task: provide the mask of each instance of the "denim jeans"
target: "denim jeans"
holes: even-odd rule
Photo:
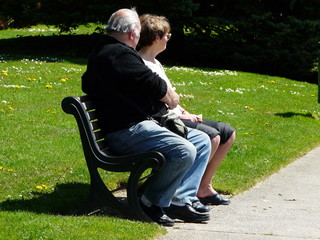
[[[207,134],[195,129],[188,128],[188,140],[183,138],[160,126],[154,121],[146,120],[130,127],[130,128],[107,134],[106,137],[109,143],[109,147],[116,153],[121,155],[145,152],[148,151],[157,151],[162,153],[166,159],[166,164],[164,168],[160,170],[151,178],[149,183],[145,190],[144,195],[151,203],[160,207],[168,207],[172,201],[184,203],[190,203],[195,199],[201,179],[207,165],[211,149],[210,139]]]

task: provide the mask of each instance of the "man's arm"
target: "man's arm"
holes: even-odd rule
[[[170,87],[168,87],[166,81],[162,79],[159,75],[155,73],[148,67],[144,63],[140,56],[135,52],[131,50],[127,51],[123,51],[127,54],[120,54],[116,59],[118,63],[114,64],[115,70],[126,82],[121,82],[120,84],[124,84],[129,88],[136,88],[138,85],[140,92],[154,100],[160,100],[162,102],[166,103],[169,109],[173,109],[178,105],[180,100],[180,96]]]
[[[172,88],[168,87],[167,88],[167,92],[165,96],[164,97],[160,99],[160,101],[166,103],[168,105],[169,109],[173,109],[174,108],[179,104],[180,98],[180,97]]]

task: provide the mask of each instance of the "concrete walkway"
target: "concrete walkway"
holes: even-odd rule
[[[213,206],[210,212],[211,218],[208,224],[180,223],[175,223],[174,228],[167,228],[168,234],[158,239],[161,240],[189,240],[194,239],[209,240],[283,240],[320,239],[320,147],[318,147],[262,182],[240,195],[235,196],[229,206]]]

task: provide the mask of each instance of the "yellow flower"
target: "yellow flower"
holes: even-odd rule
[[[46,88],[50,89],[48,88],[52,88],[52,85],[51,84],[47,84],[46,87]]]
[[[17,110],[11,106],[8,106],[9,110]]]
[[[15,170],[11,169],[7,169],[8,172],[13,172]]]
[[[36,188],[42,190],[43,189],[47,189],[48,187],[49,186],[43,184],[41,185],[36,186]]]
[[[268,126],[271,124],[267,122],[263,125]]]
[[[8,76],[8,72],[4,70],[1,71],[3,75]]]
[[[0,166],[0,170],[3,170],[5,168],[2,166]]]
[[[56,111],[48,109],[47,112],[49,113],[56,114]]]
[[[250,110],[253,111],[254,111],[254,108],[253,108],[249,106],[245,106],[245,108]]]
[[[29,76],[28,80],[31,81],[37,81],[37,79],[35,78],[30,78]]]
[[[70,79],[66,78],[62,78],[61,81],[64,82],[68,81]]]
[[[254,133],[251,133],[248,132],[244,133],[244,135],[254,135]]]

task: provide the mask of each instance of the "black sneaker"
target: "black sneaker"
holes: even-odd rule
[[[208,213],[202,213],[198,212],[189,204],[187,204],[183,206],[179,206],[173,205],[171,203],[170,207],[164,208],[165,213],[171,218],[174,219],[178,219],[182,220],[186,222],[190,222],[199,223],[204,222],[210,220],[210,217]]]
[[[145,214],[155,222],[159,224],[164,226],[171,227],[174,225],[174,220],[167,216],[163,210],[163,208],[153,205],[152,205],[149,207],[148,207],[142,203],[141,199],[140,201],[140,205]]]

